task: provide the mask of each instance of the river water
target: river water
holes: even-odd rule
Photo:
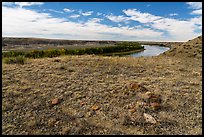
[[[149,45],[143,45],[145,50],[140,52],[135,53],[131,53],[131,54],[125,56],[139,57],[146,56],[158,56],[158,55],[163,53],[170,49],[169,47],[165,47],[152,45],[151,46]]]

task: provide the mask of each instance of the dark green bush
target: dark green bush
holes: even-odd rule
[[[19,56],[15,57],[8,57],[4,58],[4,62],[7,64],[25,64],[26,58],[23,56]]]
[[[11,52],[3,52],[2,57],[12,57],[23,56],[29,58],[36,58],[51,57],[56,57],[62,55],[75,55],[92,54],[102,54],[107,53],[120,52],[124,52],[141,49],[144,49],[144,47],[140,44],[136,42],[122,42],[115,45],[116,46],[102,47],[91,48],[77,49],[72,50],[64,49],[57,49],[39,50],[34,50],[26,52],[18,51],[20,52],[9,51]]]

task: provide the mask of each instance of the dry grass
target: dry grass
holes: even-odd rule
[[[179,134],[202,134],[202,62],[201,58],[190,58],[163,55],[156,57],[142,57],[138,58],[124,57],[106,57],[90,55],[84,56],[65,56],[54,58],[32,59],[24,65],[14,64],[2,64],[2,79],[2,134],[41,134],[45,135],[68,134],[133,134],[137,135],[142,134],[148,135],[152,134],[156,135],[169,134],[174,135]],[[157,109],[148,104],[149,94],[153,94],[161,97],[160,107]],[[153,116],[157,122],[156,124],[151,124],[144,121],[143,112]],[[55,105],[51,105],[51,100],[57,98],[61,102]]]
[[[24,66],[20,66],[16,64],[3,64],[3,115],[4,119],[3,126],[13,123],[11,117],[16,117],[15,121],[22,126],[16,127],[12,133],[14,134],[18,133],[31,134],[31,132],[28,127],[32,127],[32,134],[37,134],[36,131],[45,134],[190,134],[194,131],[199,134],[201,133],[201,114],[201,97],[201,69],[200,65],[201,61],[192,59],[187,62],[177,58],[163,57],[135,58],[127,57],[129,58],[90,56],[68,56],[53,58],[36,59],[32,60]],[[155,110],[149,107],[145,107],[142,103],[147,97],[145,92],[150,92],[162,96],[161,109]],[[158,125],[149,125],[144,123],[144,119],[141,119],[143,112],[151,114],[159,122]],[[53,107],[49,105],[50,100],[54,98],[61,98],[63,102]],[[140,89],[130,89],[130,84],[136,82],[142,85],[148,90]],[[39,123],[41,130],[35,127],[36,121],[29,118],[36,116]],[[2,134],[11,134],[11,132],[5,128]],[[131,117],[124,125],[123,117]],[[13,105],[17,106],[21,105],[18,110],[13,110]],[[90,109],[95,105],[101,109],[94,110]],[[57,123],[49,120],[50,117],[57,119]],[[23,122],[27,124],[27,128],[23,128]],[[30,112],[31,116],[27,116],[26,112]],[[193,67],[193,72],[189,65],[190,63]],[[14,95],[16,100],[11,99]],[[10,110],[10,114],[5,114]],[[27,117],[31,120],[27,121],[26,117]],[[107,121],[112,127],[108,126]],[[81,102],[85,104],[81,106]],[[134,117],[139,116],[140,118]]]

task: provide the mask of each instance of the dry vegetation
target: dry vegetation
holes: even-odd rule
[[[28,60],[24,65],[18,64],[2,64],[2,104],[2,134],[44,134],[50,134],[114,134],[143,134],[147,135],[152,134],[202,134],[202,58],[200,48],[196,48],[198,44],[202,48],[202,38],[196,39],[175,48],[184,47],[192,47],[187,50],[189,54],[185,52],[177,52],[178,50],[169,51],[163,55],[155,57],[142,57],[138,58],[124,57],[106,57],[90,55],[74,56],[65,56],[53,58],[33,59]],[[144,113],[151,115],[157,122],[147,121],[144,116]],[[196,56],[185,56],[193,54],[196,50]]]

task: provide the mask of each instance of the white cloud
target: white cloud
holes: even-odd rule
[[[199,35],[201,35],[194,32],[196,28],[199,28],[191,21],[182,21],[174,19],[164,18],[165,19],[161,19],[153,22],[152,23],[151,27],[157,29],[162,30],[167,32],[169,36],[172,40],[177,40],[186,41],[190,39]]]
[[[62,9],[66,12],[74,12],[75,10],[70,9],[66,8]]]
[[[178,14],[176,13],[170,13],[169,16],[178,16]]]
[[[92,18],[87,21],[90,22],[97,23],[102,21],[104,19],[98,18]]]
[[[16,5],[20,7],[29,6],[37,5],[41,5],[45,3],[42,2],[15,2],[15,6]]]
[[[145,7],[150,7],[152,5],[149,4]]]
[[[186,4],[190,5],[189,6],[189,8],[194,9],[190,14],[195,15],[202,15],[202,2],[187,2]]]
[[[186,20],[171,19],[153,15],[149,13],[145,13],[139,12],[135,10],[124,10],[128,15],[128,19],[140,22],[142,25],[132,27],[119,25],[114,27],[110,25],[106,25],[101,23],[102,19],[98,18],[92,18],[85,22],[76,22],[68,21],[64,18],[58,18],[52,17],[50,13],[44,13],[17,7],[10,7],[2,6],[2,36],[30,37],[58,38],[69,39],[94,40],[136,40],[169,41],[186,41],[202,34],[194,31],[202,27],[202,16],[193,18]],[[81,16],[77,14],[73,14],[72,17],[77,18]],[[147,28],[142,26],[149,26]],[[148,19],[143,19],[146,17]]]
[[[49,11],[57,13],[59,13],[63,14],[64,12],[56,10],[50,9],[44,9],[44,11]]]
[[[83,12],[80,11],[81,15],[85,16],[89,16],[92,15],[93,11]]]
[[[99,16],[103,14],[99,12],[98,13],[97,11],[97,16]]]
[[[56,38],[71,39],[94,40],[150,40],[154,40],[162,36],[162,32],[160,32],[145,28],[138,28],[120,27],[114,27],[107,25],[99,23],[102,19],[96,18],[91,19],[84,23],[79,23],[68,21],[62,18],[53,18],[50,14],[46,13],[41,13],[31,10],[20,8],[14,8],[2,7],[2,36],[6,36],[27,37],[33,37]]]
[[[69,16],[71,18],[79,18],[81,16],[78,14],[74,14]]]
[[[200,28],[200,25],[202,25],[201,18],[202,17],[198,17],[187,20],[182,20],[166,18],[160,16],[156,16],[149,13],[143,13],[134,9],[130,9],[126,10],[123,10],[124,13],[129,16],[131,20],[137,21],[144,24],[148,24],[152,29],[160,30],[167,33],[169,37],[169,39],[174,40],[187,41],[187,40],[197,36],[202,34],[199,33],[196,33],[195,30]]]
[[[190,14],[195,15],[202,15],[202,9],[197,9],[199,10],[195,10],[190,13]]]
[[[187,2],[186,4],[190,5],[189,6],[189,8],[194,9],[198,9],[202,8],[202,2]]]
[[[106,15],[105,17],[114,22],[126,22],[130,19],[128,17],[124,17],[123,15],[118,16],[110,15]]]
[[[136,21],[143,23],[146,23],[154,21],[162,18],[163,17],[153,15],[148,13],[143,13],[139,11],[136,9],[129,9],[127,10],[123,10],[124,13],[128,16],[130,16],[130,19]]]
[[[202,26],[202,16],[198,16],[200,17],[195,17],[190,19],[189,21],[193,23],[194,24],[201,26]]]

